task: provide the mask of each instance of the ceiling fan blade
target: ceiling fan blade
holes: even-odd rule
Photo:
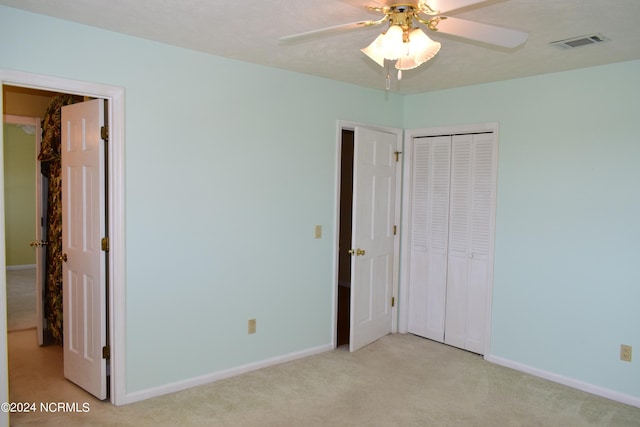
[[[499,46],[510,48],[514,48],[524,43],[528,39],[528,34],[521,31],[456,18],[448,17],[444,17],[436,25],[436,31],[439,33],[448,34]]]
[[[370,26],[378,25],[386,21],[386,19],[378,21],[360,21],[327,27],[321,29],[313,30],[305,32],[282,37],[278,39],[285,42],[295,41],[319,35],[328,35],[332,33],[350,30]]]
[[[338,0],[344,3],[349,4],[355,7],[364,8],[382,8],[400,5],[407,6],[412,6],[423,11],[423,13],[428,13],[429,8],[434,12],[430,15],[436,15],[473,5],[475,4],[487,2],[489,0]]]
[[[488,0],[421,0],[420,3],[425,3],[437,14],[442,14],[454,10],[469,6],[480,3],[486,2]]]
[[[383,7],[387,4],[385,0],[337,0],[339,1],[353,6],[359,8],[365,9],[370,6],[375,7]]]

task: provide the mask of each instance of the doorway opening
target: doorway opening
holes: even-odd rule
[[[7,331],[13,331],[36,328],[41,314],[36,312],[38,294],[36,288],[36,271],[37,259],[43,251],[36,223],[36,213],[40,208],[42,183],[37,178],[42,175],[36,173],[36,158],[39,151],[40,120],[32,114],[34,110],[28,111],[21,109],[14,110],[5,102],[9,113],[18,112],[22,115],[3,114],[3,126],[4,146],[3,150],[5,219],[5,235],[4,240],[6,251],[5,259],[7,286]],[[39,249],[33,250],[37,244]],[[48,97],[42,97],[46,102]]]
[[[336,347],[350,344],[350,340],[351,270],[351,256],[349,252],[352,246],[352,222],[353,188],[354,136],[354,130],[341,129],[340,185],[339,230],[338,271],[338,286]]]
[[[106,372],[102,380],[106,385],[105,391],[99,393],[74,379],[87,373],[76,374],[78,363],[67,359],[66,354],[72,340],[80,343],[77,336],[65,336],[72,329],[65,323],[78,316],[70,309],[78,304],[68,297],[83,289],[75,287],[71,293],[70,274],[63,275],[63,265],[67,266],[67,249],[63,247],[63,231],[67,238],[67,247],[73,229],[63,213],[69,209],[70,200],[93,200],[90,205],[82,202],[83,211],[95,203],[97,194],[87,199],[82,189],[72,185],[66,172],[64,152],[81,153],[67,147],[73,137],[63,111],[69,105],[82,103],[96,98],[4,85],[5,112],[21,114],[28,113],[34,122],[42,118],[34,130],[43,134],[33,136],[31,159],[23,159],[21,171],[11,164],[18,159],[16,145],[23,141],[15,138],[10,126],[3,126],[5,132],[4,151],[9,156],[4,163],[5,189],[5,224],[7,228],[5,244],[8,268],[18,268],[35,264],[35,291],[31,302],[35,321],[33,330],[15,331],[9,327],[7,340],[9,360],[10,396],[13,401],[22,401],[27,398],[28,385],[43,378],[61,382],[55,387],[62,393],[66,386],[64,378],[70,379],[101,399],[109,398],[109,359],[105,356]],[[95,292],[105,295],[99,299],[105,302],[108,295],[106,270],[88,282],[91,299],[98,297]],[[86,315],[92,317],[92,322],[98,321],[109,309],[106,303],[98,312],[88,311]],[[102,334],[108,335],[108,326],[104,332],[89,331],[88,342],[102,342]],[[21,235],[13,236],[17,228],[26,228],[19,222],[18,217],[30,218],[30,230],[23,230]],[[21,199],[35,199],[35,206],[13,203]],[[12,306],[20,301],[7,298],[7,313],[13,313]],[[30,175],[34,182],[22,180],[21,185],[12,185],[26,174]],[[28,244],[35,250],[30,254],[21,253]],[[108,206],[106,193],[103,188],[101,199]],[[81,360],[94,353],[90,345],[85,351],[90,351]],[[18,115],[4,115],[11,122]],[[8,280],[12,275],[7,274],[7,286],[16,285]],[[108,256],[104,253],[99,256],[108,262]],[[92,137],[83,141],[90,145]],[[97,286],[91,292],[91,283]],[[87,144],[82,151],[91,147]],[[27,182],[32,188],[25,188]],[[109,235],[105,229],[105,239]]]
[[[120,405],[127,403],[124,376],[124,366],[121,362],[124,358],[126,344],[124,338],[124,309],[125,304],[124,287],[124,147],[124,89],[119,87],[83,82],[8,70],[0,70],[0,85],[27,89],[49,91],[105,100],[108,104],[108,122],[110,143],[106,150],[109,163],[106,167],[106,177],[107,189],[104,197],[109,201],[107,216],[109,235],[109,243],[107,252],[106,291],[108,296],[107,327],[110,332],[110,337],[106,344],[107,354],[110,361],[110,373],[107,384],[110,391],[109,403]],[[6,370],[7,343],[6,339],[0,341],[0,361]],[[0,389],[9,390],[8,375],[0,375],[3,379],[0,383]],[[6,202],[0,200],[0,214],[4,220]],[[5,318],[7,306],[3,302],[0,306],[0,315]],[[7,334],[6,322],[0,322],[2,326],[2,333]],[[0,274],[0,284],[4,285],[6,276]],[[3,238],[1,252],[5,253],[5,242]],[[0,173],[4,173],[4,165],[0,165]],[[7,99],[3,104],[3,114]],[[8,401],[5,393],[0,393]]]

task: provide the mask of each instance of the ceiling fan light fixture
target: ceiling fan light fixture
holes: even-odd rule
[[[419,28],[414,28],[409,32],[405,30],[399,25],[392,25],[386,32],[381,34],[368,46],[360,50],[383,68],[385,60],[396,60],[395,68],[399,70],[409,70],[417,67],[435,56],[440,49],[441,44],[432,40]]]
[[[336,31],[387,24],[387,29],[377,36],[370,45],[360,50],[384,69],[387,64],[387,91],[390,86],[389,63],[385,64],[387,60],[394,61],[400,80],[403,70],[413,69],[430,60],[440,51],[441,44],[432,40],[419,28],[413,25],[421,24],[428,30],[442,34],[447,34],[466,39],[510,49],[517,48],[527,41],[528,34],[520,31],[443,15],[446,12],[485,2],[487,0],[388,0],[371,0],[378,4],[366,8],[384,15],[376,20],[368,20],[333,26],[281,38],[280,40],[289,41],[317,34],[322,34]],[[563,43],[572,47],[584,44],[605,41],[597,34],[586,40],[567,40],[554,43]]]

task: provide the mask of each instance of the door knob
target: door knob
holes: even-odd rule
[[[365,255],[365,250],[359,248],[357,249],[351,249],[347,252],[351,255],[353,255],[360,256]]]
[[[63,255],[62,253],[61,259],[63,262],[67,262],[68,258],[66,253],[64,253]]]

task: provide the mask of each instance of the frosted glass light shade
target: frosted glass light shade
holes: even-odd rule
[[[385,59],[381,52],[380,47],[381,41],[385,34],[380,34],[370,45],[360,50],[370,58],[377,63],[382,67],[384,67],[384,61]]]
[[[397,25],[392,25],[386,32],[381,34],[367,47],[360,50],[382,67],[384,66],[384,60],[387,59],[392,60],[397,59],[401,56],[406,55],[407,49],[407,44],[403,42],[403,31],[401,27]]]
[[[419,28],[414,28],[409,35],[409,47],[406,55],[399,57],[394,67],[401,70],[409,70],[415,68],[434,57],[438,52],[440,50],[441,44],[432,40]]]
[[[427,61],[437,54],[440,49],[441,44],[432,40],[419,28],[415,28],[409,33],[408,42],[403,42],[403,31],[401,27],[397,25],[392,25],[386,32],[381,34],[368,46],[360,50],[382,67],[384,67],[384,60],[397,60],[395,66],[398,70],[407,70],[415,68]]]
[[[379,47],[380,52],[385,58],[390,60],[397,59],[407,53],[407,46],[403,41],[403,31],[401,27],[397,25],[392,25],[387,31],[382,38]]]

